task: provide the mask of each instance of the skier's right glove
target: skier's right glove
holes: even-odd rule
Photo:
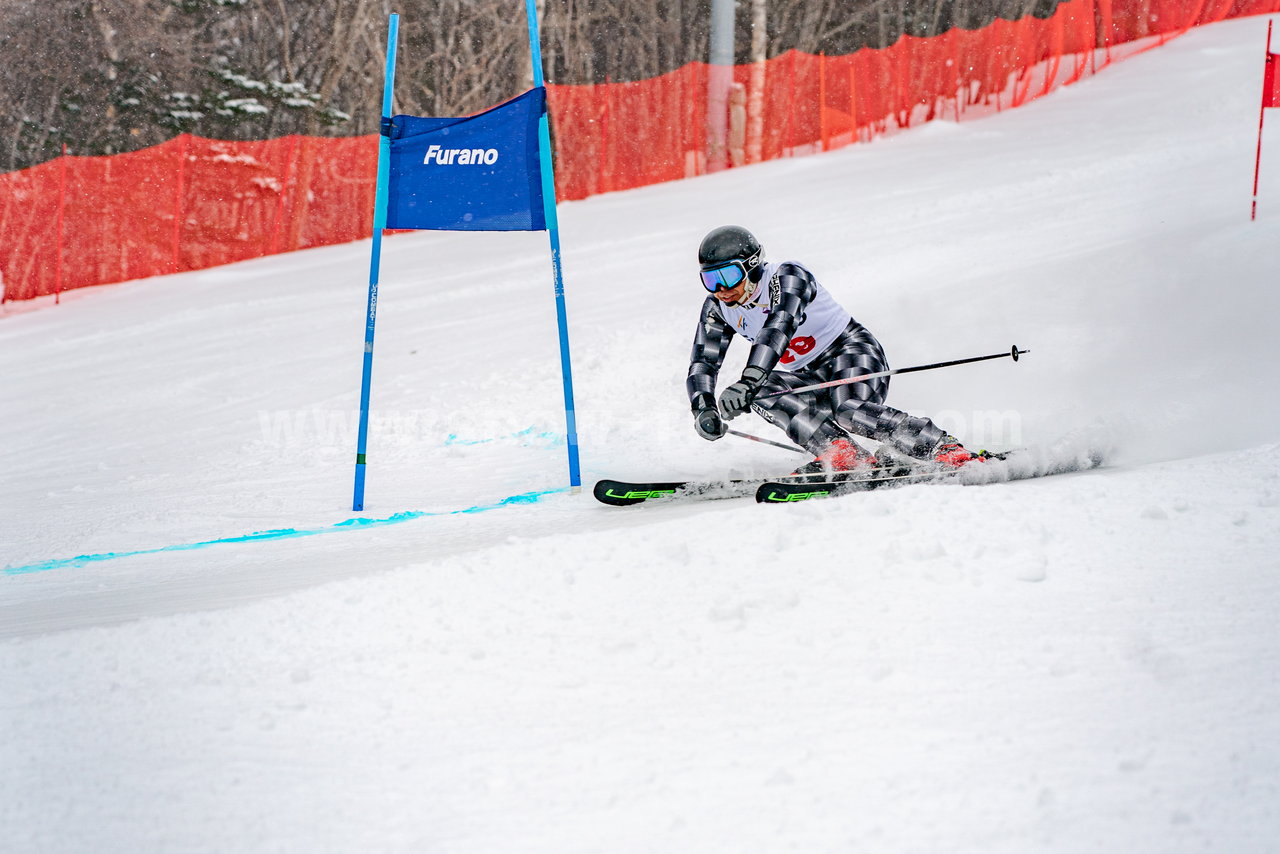
[[[695,429],[700,436],[709,441],[713,441],[723,437],[727,429],[719,414],[714,408],[697,410],[694,414],[695,418]]]

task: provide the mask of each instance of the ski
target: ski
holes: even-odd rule
[[[1062,460],[1025,449],[1000,453],[985,453],[987,461],[956,469],[946,469],[900,457],[882,456],[883,464],[833,476],[810,473],[716,480],[645,481],[637,482],[603,479],[594,484],[593,495],[599,502],[614,506],[631,506],[648,502],[687,499],[728,499],[753,495],[759,503],[790,503],[904,485],[954,482],[970,485],[1024,479],[1093,468],[1102,464],[1102,456],[1094,451]]]
[[[964,485],[979,485],[1042,477],[1091,469],[1101,466],[1104,461],[1102,453],[1094,451],[1065,459],[1038,459],[1026,450],[989,455],[989,461],[970,464],[962,468],[940,469],[926,465],[902,467],[895,471],[885,468],[874,470],[864,475],[855,474],[837,479],[818,481],[769,481],[758,486],[755,494],[756,502],[769,504],[788,503],[846,495],[881,488],[917,484],[957,483]]]
[[[914,483],[930,483],[952,479],[959,471],[900,471],[880,471],[864,476],[850,476],[836,480],[808,481],[772,481],[761,484],[756,489],[755,496],[757,503],[790,503],[812,499],[830,497],[892,486],[899,486]]]
[[[743,497],[754,494],[756,488],[769,478],[731,479],[717,481],[691,481],[631,482],[605,479],[597,482],[593,489],[593,495],[600,502],[614,506],[629,506],[659,499],[695,498],[712,499]]]
[[[793,473],[752,478],[734,478],[719,480],[694,480],[643,482],[635,482],[606,479],[598,481],[593,488],[593,496],[603,503],[615,506],[630,506],[651,501],[689,498],[706,499],[710,500],[743,497],[753,495],[761,484],[773,482],[785,483],[795,481],[824,481],[828,478],[823,475]],[[868,472],[881,471],[877,467]]]

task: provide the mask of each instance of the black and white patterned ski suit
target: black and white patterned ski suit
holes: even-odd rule
[[[794,262],[767,265],[754,293],[735,306],[727,306],[710,295],[704,302],[693,347],[686,385],[693,412],[716,407],[715,384],[732,336],[738,333],[753,342],[746,364],[770,372],[757,398],[775,392],[889,369],[883,349],[871,332],[851,318],[804,266]],[[832,440],[850,433],[885,443],[905,454],[919,458],[930,454],[945,433],[928,418],[914,416],[885,405],[890,378],[883,377],[822,390],[755,400],[752,409],[812,453],[820,454]]]

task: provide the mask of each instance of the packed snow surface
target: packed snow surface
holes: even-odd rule
[[[731,437],[710,445],[694,435],[682,385],[701,296],[693,256],[703,232],[730,221],[753,229],[774,259],[801,259],[884,344],[895,367],[1029,347],[1029,356],[895,378],[889,402],[938,418],[972,446],[1105,447],[1109,465],[1087,473],[987,486],[917,486],[783,508],[737,500],[617,509],[566,491],[564,420],[545,234],[410,234],[386,241],[375,361],[367,511],[349,510],[369,244],[364,242],[66,295],[60,306],[22,306],[0,319],[0,763],[0,851],[813,852],[1268,852],[1280,838],[1280,343],[1280,125],[1265,153],[1258,222],[1248,219],[1266,20],[1258,17],[1208,27],[1013,112],[961,124],[940,122],[872,144],[562,205],[561,222],[585,481],[787,472],[799,456]],[[780,440],[754,416],[732,426]],[[725,373],[734,378],[747,350],[739,341]]]

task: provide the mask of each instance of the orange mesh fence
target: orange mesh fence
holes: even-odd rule
[[[891,47],[828,57],[790,51],[755,68],[750,65],[735,66],[728,135],[725,152],[709,151],[706,125],[709,66],[695,63],[661,77],[634,83],[549,87],[553,122],[557,137],[557,193],[567,200],[705,173],[722,163],[736,165],[829,149],[940,118],[958,120],[1021,105],[1121,59],[1160,44],[1197,25],[1226,18],[1280,11],[1280,0],[1068,0],[1046,19],[998,20],[976,31],[955,29],[936,37],[904,36]],[[758,88],[761,120],[753,124],[751,104]]]
[[[226,142],[183,135],[160,145],[132,153],[99,157],[65,157],[22,171],[0,175],[0,233],[4,240],[0,261],[6,299],[24,299],[78,287],[208,267],[289,250],[344,242],[370,236],[377,148],[370,138],[329,139],[293,136],[258,142]]]
[[[636,82],[547,87],[555,139],[557,194],[563,201],[697,175],[717,168],[831,149],[938,118],[959,120],[1020,105],[1120,59],[1159,44],[1193,26],[1232,17],[1280,11],[1280,0],[1067,0],[1047,19],[998,20],[976,31],[956,29],[932,38],[905,36],[891,47],[828,57],[790,51],[763,64],[734,67],[726,141],[716,151],[707,143],[709,65],[692,64],[656,78]],[[289,250],[351,241],[370,235],[376,176],[377,137],[323,138],[294,136],[258,142],[223,142],[184,135],[147,150],[105,157],[64,157],[0,177],[0,273],[4,300],[27,299],[79,287],[208,267]]]

